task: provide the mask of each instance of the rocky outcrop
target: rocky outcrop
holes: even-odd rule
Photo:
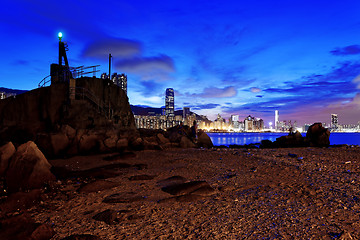
[[[26,213],[6,219],[0,221],[0,239],[16,239],[47,240],[52,238],[55,233],[52,227],[48,224],[43,224],[37,223],[33,220],[29,214]]]
[[[55,180],[55,177],[50,171],[51,166],[45,157],[42,153],[38,148],[34,142],[30,141],[26,143],[19,146],[17,150],[11,159],[8,167],[5,174],[5,181],[9,192],[16,192],[20,190],[24,190],[40,188],[46,183]]]
[[[41,146],[46,155],[60,155],[67,151],[68,146],[76,142],[90,139],[85,137],[76,138],[80,131],[93,129],[105,131],[112,129],[126,131],[136,131],[135,122],[126,94],[121,88],[105,80],[85,77],[76,79],[76,98],[70,100],[68,96],[69,88],[68,83],[55,83],[48,87],[39,88],[19,95],[14,98],[8,98],[0,101],[0,145],[10,141],[17,144],[21,144],[30,141],[34,141]],[[82,145],[79,150],[86,150]]]
[[[303,137],[300,132],[290,133],[286,136],[282,136],[277,138],[275,142],[268,140],[263,140],[261,143],[260,148],[279,148],[302,147],[328,147],[330,144],[329,136],[330,138],[330,131],[323,127],[321,123],[315,123],[310,126],[307,132],[306,137]]]
[[[198,131],[197,145],[198,147],[211,148],[213,147],[213,144],[210,137],[203,131],[201,130]]]
[[[306,141],[308,142],[309,146],[322,147],[327,147],[330,145],[330,141],[329,139],[330,135],[330,131],[322,126],[322,123],[314,123],[314,124],[310,126],[307,132],[306,137]]]
[[[9,161],[13,155],[16,151],[15,146],[11,143],[13,142],[9,142],[0,147],[0,177],[4,175],[5,172],[8,167],[9,163]]]

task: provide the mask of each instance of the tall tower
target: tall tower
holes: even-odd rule
[[[127,75],[123,74],[125,73],[119,74],[118,75],[115,71],[115,73],[113,73],[111,79],[115,85],[116,85],[125,91],[125,94],[127,94]],[[106,74],[105,75],[106,77]]]
[[[166,89],[165,102],[165,112],[166,116],[174,117],[174,92],[173,88],[168,88]]]
[[[279,116],[279,111],[277,110],[275,110],[275,130],[279,129],[278,128]]]
[[[331,114],[331,128],[336,129],[338,128],[338,115],[336,114]]]

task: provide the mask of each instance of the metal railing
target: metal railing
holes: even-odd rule
[[[82,99],[85,100],[85,99],[89,101],[95,105],[100,113],[101,113],[106,117],[111,118],[114,112],[115,111],[111,108],[110,103],[106,104],[93,93],[89,90],[85,88],[81,87],[74,87],[76,88],[71,88],[70,91],[71,92],[75,91],[75,97],[77,96]]]
[[[44,78],[39,82],[38,87],[40,88],[41,87],[45,87],[47,83],[48,83],[52,80],[50,79],[46,79],[48,78],[52,75],[48,75],[48,76]]]

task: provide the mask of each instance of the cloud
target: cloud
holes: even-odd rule
[[[110,53],[114,58],[127,58],[136,56],[140,55],[142,51],[142,47],[140,42],[132,40],[127,39],[115,38],[108,38],[106,39],[98,40],[94,41],[86,46],[83,52],[83,57],[88,57],[100,59],[106,59]]]
[[[356,84],[358,86],[355,88],[360,89],[360,75],[358,75],[358,76],[354,78],[352,82]]]
[[[169,56],[163,55],[159,55],[161,56],[153,57],[139,57],[127,59],[120,60],[115,63],[116,67],[123,70],[123,71],[127,71],[135,73],[156,72],[174,72],[175,70],[174,61]]]
[[[203,104],[188,106],[192,108],[190,109],[197,110],[213,109],[220,106],[220,104],[209,103],[207,104]]]
[[[141,90],[140,90],[142,95],[146,97],[154,96],[154,93],[159,92],[161,91],[163,87],[162,85],[157,83],[158,82],[153,81],[149,80],[151,81],[141,81],[139,82],[141,86]],[[165,91],[163,91],[163,96],[165,96]]]
[[[333,49],[335,50],[330,51],[330,53],[336,56],[354,55],[359,54],[360,54],[360,45],[351,45],[341,48],[340,47]]]
[[[253,93],[257,93],[261,92],[261,89],[254,87],[253,87],[249,90]]]
[[[188,94],[189,97],[193,97],[210,98],[220,98],[233,97],[237,95],[237,91],[234,86],[230,86],[222,89],[220,88],[213,87],[205,88],[203,92],[198,94]]]

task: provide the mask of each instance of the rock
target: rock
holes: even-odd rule
[[[268,143],[270,142],[262,141],[261,149],[262,148],[267,148],[274,147],[281,148],[298,147],[302,147],[306,146],[305,139],[306,138],[302,137],[301,133],[297,131],[296,133],[288,133],[290,134],[286,136],[282,136],[276,139],[276,141],[272,144]]]
[[[192,194],[187,194],[179,196],[176,197],[176,201],[181,202],[191,202],[201,200],[205,198],[205,196],[201,195],[197,195],[190,193]]]
[[[113,194],[107,197],[102,201],[105,203],[130,203],[142,200],[145,198],[142,196],[135,195],[135,193],[115,193],[117,194]]]
[[[188,137],[184,136],[182,136],[180,142],[180,147],[183,148],[195,148],[196,146]]]
[[[70,126],[65,124],[66,125],[62,125],[60,130],[61,130],[62,133],[66,135],[69,139],[74,139],[76,135],[76,130]]]
[[[51,166],[45,157],[42,153],[38,148],[34,142],[30,141],[26,143],[19,146],[16,152],[13,156],[9,165],[8,169],[6,173],[5,179],[9,192],[15,192],[20,190],[41,188],[45,183],[55,180],[55,177],[50,171]]]
[[[107,137],[104,141],[104,144],[107,148],[112,150],[117,148],[117,143],[118,139],[117,136],[112,136],[108,138]]]
[[[127,148],[128,148],[129,144],[129,142],[127,138],[121,138],[117,141],[116,145],[116,149],[119,150],[123,150]]]
[[[210,186],[205,186],[201,187],[191,192],[192,195],[206,196],[210,196],[216,193],[215,189],[214,189]]]
[[[142,138],[138,137],[140,138],[136,138],[132,140],[129,144],[130,147],[135,150],[143,150],[144,148],[144,144]]]
[[[73,234],[75,235],[71,235],[62,239],[63,240],[101,240],[101,238],[100,237],[88,234]]]
[[[203,131],[201,130],[198,131],[197,145],[198,147],[211,148],[213,147],[213,144],[210,137]]]
[[[114,224],[117,217],[117,212],[113,210],[109,209],[108,209],[93,216],[93,219],[97,221],[102,221],[110,225],[110,224]]]
[[[51,134],[50,137],[50,142],[52,147],[53,155],[56,156],[57,156],[65,151],[69,145],[69,140],[67,136],[65,134],[61,133],[57,133],[55,134]]]
[[[157,182],[158,186],[162,187],[166,187],[182,184],[188,181],[187,180],[187,179],[181,176],[173,176],[159,181]]]
[[[30,237],[31,240],[44,240],[51,239],[55,234],[55,232],[52,227],[48,224],[42,224],[36,228],[32,233]]]
[[[8,143],[0,147],[0,177],[3,176],[4,176],[5,172],[8,167],[9,163],[9,161],[13,155],[16,151],[16,150],[12,142],[8,142]]]
[[[100,146],[99,141],[99,136],[98,136],[94,134],[84,134],[86,135],[82,135],[80,139],[78,149],[79,149],[79,153],[85,154],[94,153],[98,152]]]
[[[128,179],[131,181],[147,180],[151,180],[156,176],[142,175],[135,175],[137,176],[132,176]]]
[[[28,192],[17,192],[12,194],[6,199],[4,203],[0,204],[0,209],[2,213],[8,213],[16,211],[18,209],[27,209],[33,206],[34,206],[40,201],[41,197],[41,193],[39,189],[35,189]]]
[[[21,240],[25,239],[34,240],[46,240],[51,239],[54,234],[55,234],[53,230],[49,225],[36,223],[30,216],[29,214],[25,213],[20,215],[3,220],[0,223],[1,228],[0,229],[0,238],[3,239]]]
[[[169,193],[173,195],[182,195],[191,193],[198,189],[202,187],[210,187],[210,186],[207,182],[203,181],[193,181],[189,182],[165,187],[162,188],[163,191]]]
[[[330,141],[329,139],[330,135],[330,131],[322,126],[322,123],[314,123],[314,124],[310,126],[306,134],[306,141],[311,145],[309,146],[322,147],[327,147],[330,145]]]
[[[170,140],[164,137],[164,135],[160,133],[159,133],[156,135],[160,144],[166,144],[170,143]]]
[[[80,193],[86,193],[102,191],[108,189],[115,188],[113,187],[119,186],[119,183],[107,181],[105,180],[96,180],[96,181],[86,184],[80,187],[77,191]]]

